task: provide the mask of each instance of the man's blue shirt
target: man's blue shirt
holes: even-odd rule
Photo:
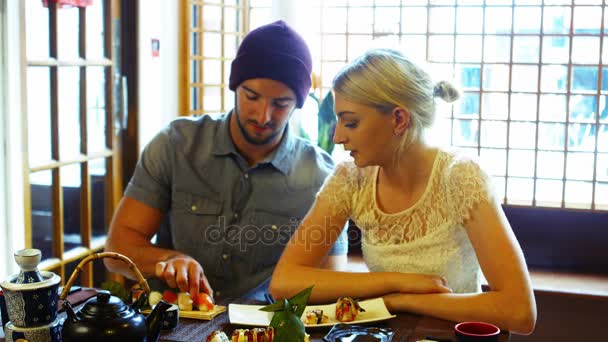
[[[269,278],[287,242],[313,203],[318,190],[333,168],[334,163],[328,154],[295,135],[287,128],[279,145],[266,159],[251,168],[236,148],[229,133],[230,113],[215,119],[207,115],[196,119],[186,118],[177,119],[153,138],[144,150],[131,180],[124,194],[166,214],[158,235],[158,245],[180,251],[193,257],[201,264],[217,296],[240,296]],[[348,243],[345,231],[336,242],[329,255],[347,254]]]

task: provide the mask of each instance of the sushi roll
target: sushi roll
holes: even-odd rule
[[[358,302],[350,297],[340,297],[336,303],[336,310],[335,308],[336,319],[341,322],[351,322],[355,320],[359,312],[365,312],[365,310],[359,306]]]
[[[225,333],[221,331],[217,330],[212,333],[207,337],[206,342],[230,342],[230,341]]]
[[[329,320],[328,316],[323,314],[323,310],[310,310],[305,313],[305,316],[303,320],[302,320],[304,324],[311,325],[313,325],[325,323]]]

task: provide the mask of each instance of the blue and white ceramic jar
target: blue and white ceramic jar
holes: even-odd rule
[[[58,289],[61,279],[59,276],[51,272],[39,272],[36,264],[40,261],[39,250],[23,250],[15,253],[15,259],[22,270],[19,274],[11,276],[4,282],[0,283],[0,287],[2,288],[9,319],[13,326],[21,328],[27,328],[43,326],[51,324],[56,320],[57,316]],[[38,254],[37,259],[31,257]],[[31,278],[34,282],[28,282]],[[26,258],[21,258],[24,254]],[[39,277],[40,281],[35,281]]]
[[[61,342],[61,325],[58,318],[52,322],[52,323],[38,327],[24,328],[17,327],[11,322],[7,323],[5,327],[5,342],[12,342],[21,339],[27,340],[29,342]]]

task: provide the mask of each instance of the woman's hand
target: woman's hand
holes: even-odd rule
[[[411,294],[449,293],[453,292],[447,285],[447,281],[445,277],[437,275],[405,273],[398,273],[396,287],[398,293]]]

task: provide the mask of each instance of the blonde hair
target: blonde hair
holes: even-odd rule
[[[374,49],[368,51],[343,68],[335,77],[333,81],[333,89],[335,93],[340,95],[349,101],[376,108],[381,112],[387,114],[397,107],[401,107],[410,112],[410,118],[409,127],[403,136],[397,150],[397,157],[413,143],[422,141],[424,130],[432,126],[435,118],[435,96],[447,102],[452,102],[458,99],[460,95],[458,90],[449,82],[443,81],[434,84],[429,74],[398,51],[390,49]]]

